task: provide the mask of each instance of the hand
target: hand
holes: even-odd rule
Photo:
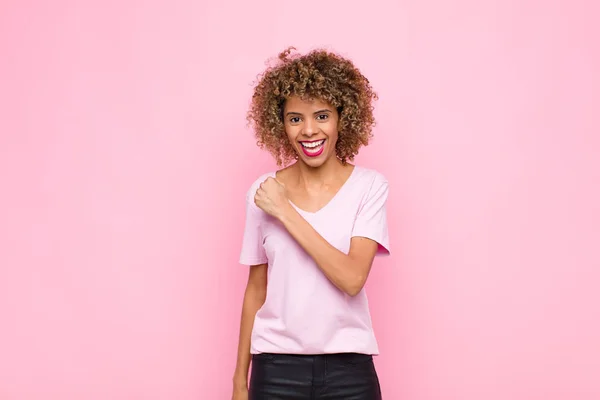
[[[254,200],[257,206],[268,214],[279,219],[291,206],[288,197],[287,197],[284,185],[275,178],[270,177],[263,182],[262,182],[255,195]]]
[[[248,389],[245,387],[235,387],[233,391],[232,400],[248,400],[249,396]]]

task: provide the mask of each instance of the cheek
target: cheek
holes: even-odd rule
[[[298,128],[291,126],[286,126],[285,129],[286,135],[289,141],[293,143],[294,142],[295,142],[298,135]]]
[[[328,125],[327,134],[329,138],[332,142],[336,142],[338,138],[339,134],[338,133],[338,128],[337,124],[333,123],[329,126]]]

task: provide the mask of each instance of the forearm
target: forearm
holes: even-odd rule
[[[234,386],[247,386],[248,373],[250,364],[251,357],[250,353],[251,337],[254,319],[257,312],[264,303],[265,299],[265,293],[256,290],[250,286],[246,288],[243,302],[240,326],[238,350],[236,366],[233,379]]]
[[[362,288],[367,278],[360,272],[366,270],[357,265],[358,261],[334,247],[326,240],[291,206],[278,218],[290,234],[306,252],[310,255],[317,265],[329,280],[339,289],[352,296],[356,295]]]

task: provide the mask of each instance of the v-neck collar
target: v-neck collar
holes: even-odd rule
[[[298,206],[293,202],[289,200],[290,204],[299,212],[306,215],[311,215],[313,216],[323,212],[332,205],[345,189],[349,184],[357,172],[358,166],[355,164],[350,174],[345,181],[333,196],[326,204],[316,211],[313,212],[304,210]],[[276,177],[276,172],[274,172],[272,177]]]

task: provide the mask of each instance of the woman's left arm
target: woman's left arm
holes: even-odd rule
[[[378,248],[378,243],[370,239],[362,237],[352,237],[349,253],[345,254],[333,246],[327,241],[292,207],[287,207],[278,218],[290,234],[298,243],[313,259],[329,280],[339,289],[351,296],[357,295],[362,289],[365,284]]]
[[[282,184],[273,178],[268,178],[257,191],[255,197],[255,202],[259,208],[278,219],[297,242],[312,258],[328,279],[339,289],[351,296],[357,295],[362,289],[365,284],[379,246],[377,241],[361,236],[360,232],[352,238],[348,255],[333,246],[318,233],[309,222],[305,220],[291,204],[285,194],[285,190]]]

